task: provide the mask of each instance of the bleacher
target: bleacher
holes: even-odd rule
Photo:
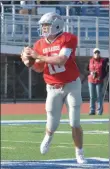
[[[21,45],[25,45],[33,43],[38,37],[39,39],[38,29],[37,31],[38,26],[37,22],[41,16],[43,14],[46,12],[53,11],[62,14],[65,21],[65,25],[64,29],[65,31],[69,31],[76,34],[77,35],[79,35],[80,43],[80,47],[84,47],[82,48],[89,47],[94,48],[97,42],[102,49],[107,49],[108,47],[109,27],[109,17],[103,17],[99,15],[99,17],[95,17],[95,13],[93,14],[88,11],[86,10],[88,9],[90,5],[86,8],[84,5],[80,6],[81,8],[85,8],[86,12],[85,12],[79,15],[73,14],[71,13],[71,9],[79,7],[79,6],[80,5],[67,5],[61,4],[60,6],[58,5],[47,5],[36,5],[37,11],[37,15],[21,15],[17,12],[20,10],[20,5],[2,5],[1,16],[1,42],[2,44]],[[65,8],[65,13],[61,13],[61,8]],[[79,23],[80,29],[78,26]],[[87,12],[89,12],[89,13],[90,14],[86,13]],[[90,11],[92,11],[91,8]],[[97,5],[96,8],[97,10]]]
[[[98,4],[99,3],[93,4],[82,4],[77,2],[79,1],[74,2],[70,1],[66,2],[67,1],[61,2],[63,1],[59,2],[57,0],[57,2],[54,6],[53,4],[51,5],[46,3],[45,5],[41,4],[38,5],[38,4],[35,5],[37,10],[36,9],[36,14],[39,15],[39,14],[43,14],[49,11],[54,11],[58,13],[63,16],[66,16],[68,11],[68,14],[71,16],[75,15],[78,16],[92,16],[105,17],[109,17],[109,5],[108,7],[104,7],[104,4],[103,6]],[[20,4],[20,2],[16,4],[15,3],[9,4],[11,5],[4,3],[6,4],[2,4],[1,2],[1,12],[9,13],[13,13],[13,6],[15,6],[16,13],[20,12],[18,11],[23,7]],[[69,9],[67,12],[67,8]]]
[[[19,10],[21,9],[21,5],[5,5],[7,4],[1,6],[1,52],[3,56],[2,73],[1,77],[2,81],[2,97],[3,101],[9,100],[15,98],[16,94],[16,99],[21,100],[33,100],[37,98],[39,100],[44,100],[46,95],[45,88],[41,75],[37,74],[34,75],[34,72],[30,73],[28,71],[19,61],[19,56],[21,52],[23,47],[27,45],[31,45],[39,38],[38,25],[38,20],[40,19],[41,15],[47,12],[56,12],[62,15],[65,22],[64,31],[70,32],[76,34],[78,38],[78,45],[76,53],[77,56],[82,56],[80,60],[81,60],[81,66],[84,70],[84,66],[87,62],[90,56],[92,56],[92,52],[93,48],[98,47],[101,49],[101,54],[106,57],[108,56],[109,44],[110,39],[109,38],[109,19],[108,14],[109,12],[107,8],[99,7],[98,13],[94,13],[97,11],[94,9],[92,10],[86,6],[68,4],[68,5],[61,4],[59,5],[36,5],[36,15],[23,15],[19,14]],[[87,82],[82,85],[82,92],[83,100],[88,100],[89,96]],[[16,79],[14,79],[15,73],[12,69],[16,69]],[[25,80],[29,78],[30,81],[28,82]],[[77,12],[80,6],[80,12]],[[37,79],[39,79],[39,84],[37,83]],[[6,66],[8,61],[8,67]],[[74,10],[76,7],[76,11]],[[6,63],[5,58],[7,61]],[[42,90],[39,89],[42,88]],[[90,7],[92,6],[87,6]],[[15,60],[16,57],[16,62]],[[16,87],[15,85],[16,82]],[[37,97],[36,95],[37,92]]]

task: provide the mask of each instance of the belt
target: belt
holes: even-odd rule
[[[60,84],[57,84],[53,85],[49,85],[55,89],[63,88],[65,86]]]

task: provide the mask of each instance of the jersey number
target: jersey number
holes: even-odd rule
[[[54,74],[64,72],[66,70],[64,66],[61,66],[48,64],[48,66],[50,74]]]

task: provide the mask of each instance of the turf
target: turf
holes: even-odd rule
[[[31,124],[29,125],[2,125],[1,128],[1,160],[39,160],[52,159],[75,158],[74,148],[74,144],[73,144],[70,131],[71,131],[71,129],[68,124],[60,124],[58,130],[56,131],[66,131],[70,133],[55,133],[51,147],[49,152],[45,155],[41,155],[39,150],[40,144],[43,138],[45,129],[45,125],[43,124]],[[84,148],[85,156],[88,157],[97,157],[108,158],[109,151],[108,148],[108,134],[100,134],[99,131],[108,131],[108,123],[106,123],[101,124],[83,124],[82,126],[84,130]],[[46,119],[46,115],[19,115],[21,116],[16,115],[8,116],[6,115],[1,117],[2,120],[37,120]],[[81,119],[95,119],[108,118],[108,115],[98,116],[90,116],[83,114],[85,115],[81,115]],[[96,131],[97,129],[97,134],[85,134],[85,131]],[[67,115],[62,115],[63,120],[64,119],[68,119]]]

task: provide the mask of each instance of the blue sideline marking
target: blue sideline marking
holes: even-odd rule
[[[1,169],[109,169],[109,161],[108,159],[94,158],[87,158],[87,164],[81,165],[77,164],[75,159],[65,159],[53,160],[31,161],[1,161]]]

